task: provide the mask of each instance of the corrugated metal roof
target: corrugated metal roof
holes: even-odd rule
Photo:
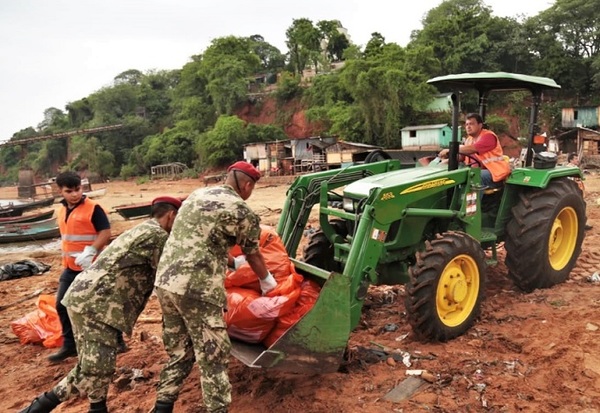
[[[412,126],[408,126],[404,128],[401,129],[401,131],[421,130],[440,129],[449,125],[446,123],[444,124],[426,125]]]

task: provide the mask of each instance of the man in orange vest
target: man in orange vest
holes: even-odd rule
[[[481,184],[487,187],[492,187],[496,186],[503,181],[510,175],[511,171],[509,163],[504,157],[503,151],[498,138],[494,132],[483,128],[483,118],[478,113],[470,113],[466,115],[465,128],[467,134],[467,138],[463,144],[459,146],[459,153],[466,156],[464,162],[471,166],[477,166],[481,168]],[[444,149],[439,153],[439,157],[443,159],[448,157],[449,149]]]
[[[110,224],[106,213],[101,206],[84,196],[80,178],[75,172],[69,171],[57,175],[56,183],[63,197],[57,218],[62,240],[62,263],[64,268],[59,280],[59,284],[56,299],[56,307],[62,328],[63,344],[60,350],[47,358],[52,362],[58,362],[77,354],[74,336],[67,310],[61,302],[69,287],[79,273],[90,266],[94,258],[109,242],[111,235]]]

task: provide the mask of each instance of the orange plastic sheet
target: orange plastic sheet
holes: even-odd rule
[[[274,328],[268,334],[263,341],[263,344],[268,347],[272,346],[287,330],[302,318],[314,305],[319,295],[321,287],[315,282],[311,280],[304,280],[301,285],[299,297],[291,311],[284,315],[278,318]]]
[[[276,325],[277,319],[286,315],[294,308],[301,292],[300,285],[302,277],[296,273],[292,273],[266,296],[261,296],[261,294],[249,288],[232,287],[227,289],[227,310],[225,317],[228,334],[232,337],[250,343],[260,343]]]
[[[57,312],[55,306],[55,295],[43,295],[38,296],[37,305],[37,309],[10,323],[11,329],[18,338],[22,345],[30,343],[42,343],[46,348],[61,347],[63,342],[61,327]]]
[[[259,248],[265,260],[265,264],[278,283],[285,280],[294,270],[284,245],[275,228],[261,224],[261,233],[259,243]],[[257,276],[253,271],[248,263],[245,263],[236,270],[228,270],[226,274],[225,284],[225,288],[238,287],[250,288],[260,293],[260,288]],[[230,253],[234,257],[242,255],[241,248],[237,245],[231,248]]]

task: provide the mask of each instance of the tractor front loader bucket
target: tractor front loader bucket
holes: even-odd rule
[[[249,344],[232,339],[232,355],[250,367],[269,368],[297,373],[328,373],[337,371],[342,361],[351,330],[350,309],[351,298],[350,294],[351,284],[349,279],[340,273],[328,272],[303,262],[292,259],[297,269],[312,279],[326,279],[314,307],[280,337],[271,347],[267,348],[259,344]]]

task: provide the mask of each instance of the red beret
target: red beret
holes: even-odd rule
[[[259,171],[251,164],[247,162],[243,161],[238,161],[231,165],[227,170],[229,172],[233,170],[239,171],[249,176],[252,180],[256,182],[260,179],[261,175]]]
[[[165,203],[169,204],[173,206],[177,209],[179,209],[182,203],[180,199],[168,196],[162,196],[156,198],[152,201],[152,205],[154,205],[160,203]]]

